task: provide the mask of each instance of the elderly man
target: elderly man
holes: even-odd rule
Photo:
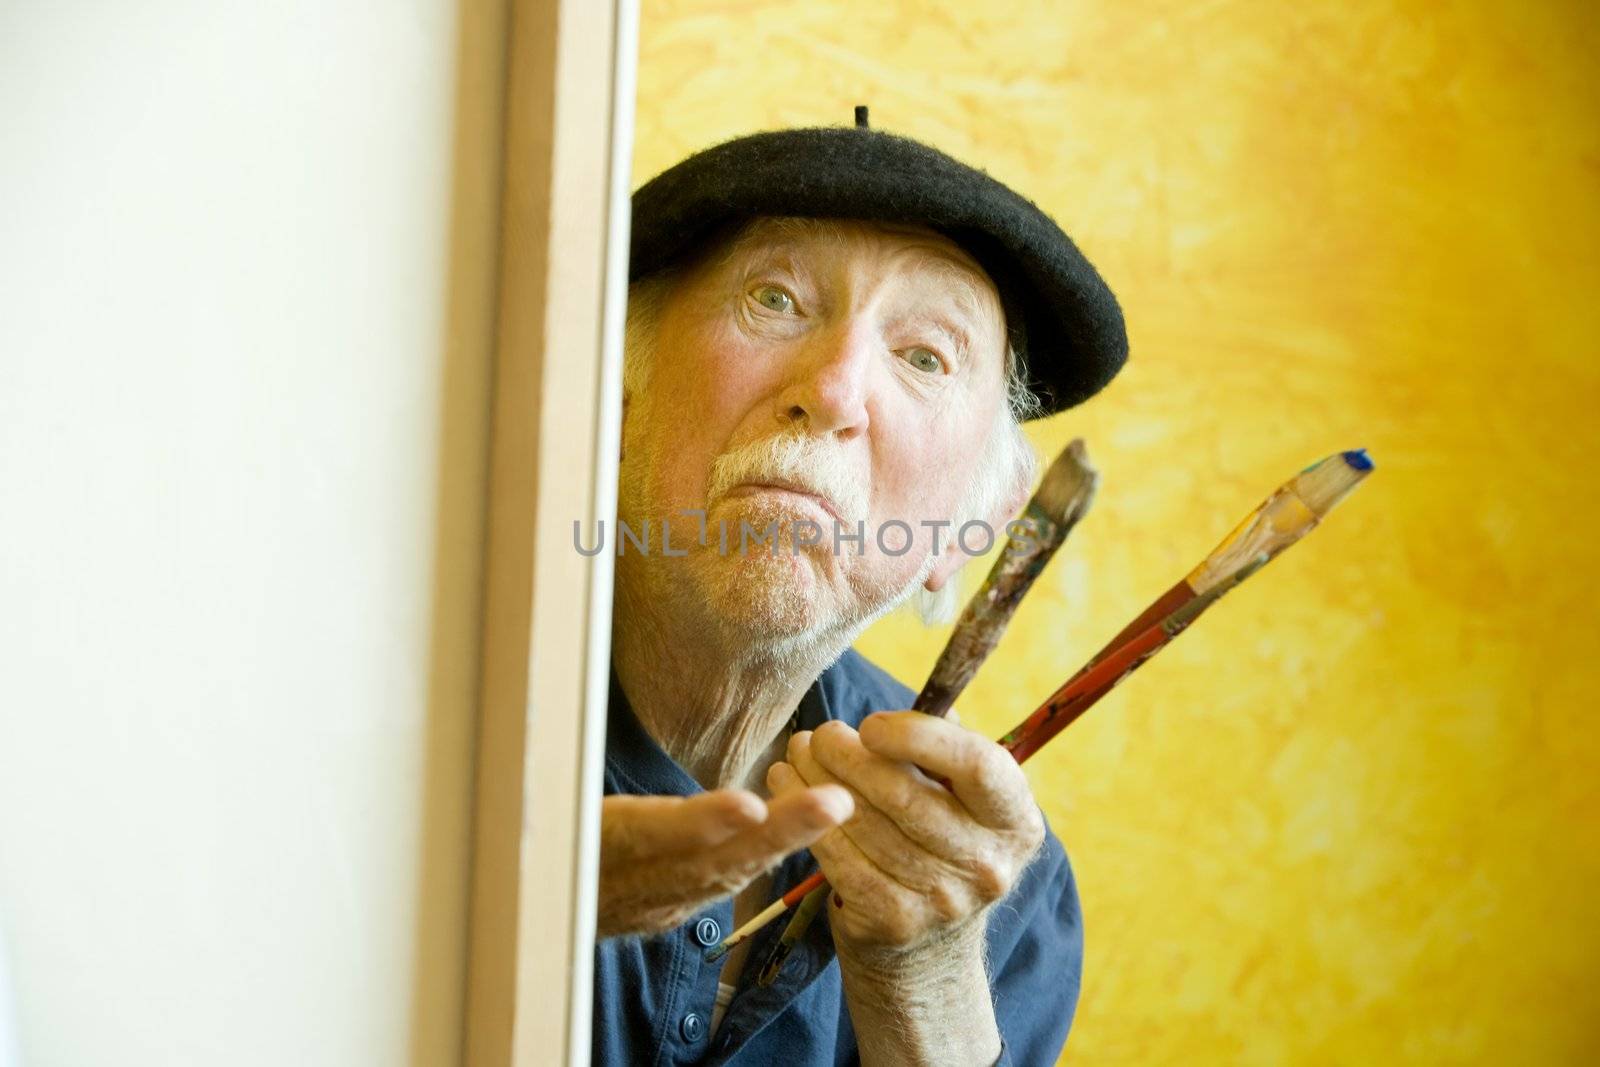
[[[912,693],[849,649],[867,624],[912,597],[947,602],[966,552],[953,534],[972,520],[1000,530],[1026,499],[1036,465],[1019,423],[1082,401],[1114,376],[1127,352],[1120,311],[1105,284],[1051,220],[1007,188],[925,145],[867,129],[862,108],[855,127],[759,133],[692,156],[636,193],[618,517],[646,543],[618,546],[612,692],[603,819],[593,1052],[597,1063],[975,1064],[1052,1062],[1064,1042],[1080,986],[1081,934],[1073,874],[1016,764],[999,746],[955,723],[910,712]],[[708,963],[705,950],[809,873],[817,863],[836,893],[773,983],[760,986],[755,975],[783,923],[724,959]]]

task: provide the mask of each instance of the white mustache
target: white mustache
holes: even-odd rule
[[[753,441],[717,457],[712,464],[707,500],[716,501],[741,484],[766,482],[790,485],[824,499],[845,523],[865,518],[867,510],[866,492],[861,482],[839,451],[814,437],[787,435]]]

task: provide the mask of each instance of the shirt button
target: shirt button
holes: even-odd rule
[[[721,934],[720,927],[717,921],[710,917],[704,917],[697,922],[694,929],[695,938],[701,946],[711,947],[719,942]]]
[[[680,1032],[684,1040],[690,1042],[698,1042],[706,1033],[706,1023],[702,1016],[697,1013],[692,1012],[685,1015],[680,1024]]]

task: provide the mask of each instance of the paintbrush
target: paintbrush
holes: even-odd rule
[[[1215,583],[1205,592],[1185,602],[1157,623],[1120,644],[1116,648],[1073,676],[1025,720],[998,740],[1020,765],[1051,739],[1175,638],[1218,599],[1269,562],[1271,557],[1264,551],[1234,573]]]
[[[759,972],[757,984],[761,987],[768,987],[775,981],[779,972],[795,946],[802,938],[827,899],[830,887],[825,882],[815,887],[806,894]]]
[[[1020,764],[1190,625],[1208,607],[1309,532],[1373,470],[1373,462],[1363,449],[1337,453],[1307,468],[1276,491],[1232,531],[1192,572],[1144,611],[1024,721],[999,740]],[[773,919],[824,882],[820,872],[788,892],[739,932],[747,933]]]
[[[1018,763],[1022,763],[1169,642],[1222,595],[1267,563],[1269,558],[1264,552],[1228,579],[1212,586],[1206,593],[1189,600],[1164,619],[1131,638],[1093,664],[1079,671],[1028,717],[999,740]],[[780,897],[758,915],[705,955],[712,962],[797,903],[802,904],[763,965],[760,984],[769,985],[828,893],[829,885],[820,870]]]
[[[1373,469],[1372,461],[1363,448],[1333,454],[1310,466],[1275,491],[1231,531],[1202,562],[1123,628],[1078,672],[1084,674],[1128,640],[1150,628],[1240,570],[1248,562],[1263,552],[1272,558],[1311,531],[1329,511],[1348,495]]]
[[[1021,764],[1178,635],[1214,603],[1308,533],[1373,470],[1373,464],[1364,450],[1353,450],[1327,457],[1284,484],[1232,531],[1203,562],[1114,638],[1111,643],[1026,719],[998,741]],[[1169,605],[1175,605],[1142,631],[1137,626]]]
[[[1007,527],[1010,532],[1019,522],[1026,525],[1030,536],[1012,538],[975,595],[970,599],[919,696],[912,708],[943,718],[999,641],[1021,600],[1066,538],[1092,505],[1100,476],[1089,462],[1081,439],[1075,439],[1057,456],[1018,520]]]
[[[960,616],[923,689],[913,703],[913,710],[943,717],[995,647],[1024,595],[1093,503],[1099,475],[1089,460],[1082,439],[1074,439],[1057,455],[1016,522],[1024,523],[1030,536],[1012,538]],[[819,870],[787,892],[708,952],[707,961],[717,959],[827,882]],[[775,974],[808,924],[807,918],[787,945],[781,939],[763,964],[762,972]]]

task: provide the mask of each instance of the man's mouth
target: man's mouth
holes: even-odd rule
[[[779,479],[761,479],[740,483],[729,490],[727,496],[752,495],[759,493],[773,493],[801,498],[822,509],[838,523],[844,524],[838,505],[830,498],[798,483]]]

